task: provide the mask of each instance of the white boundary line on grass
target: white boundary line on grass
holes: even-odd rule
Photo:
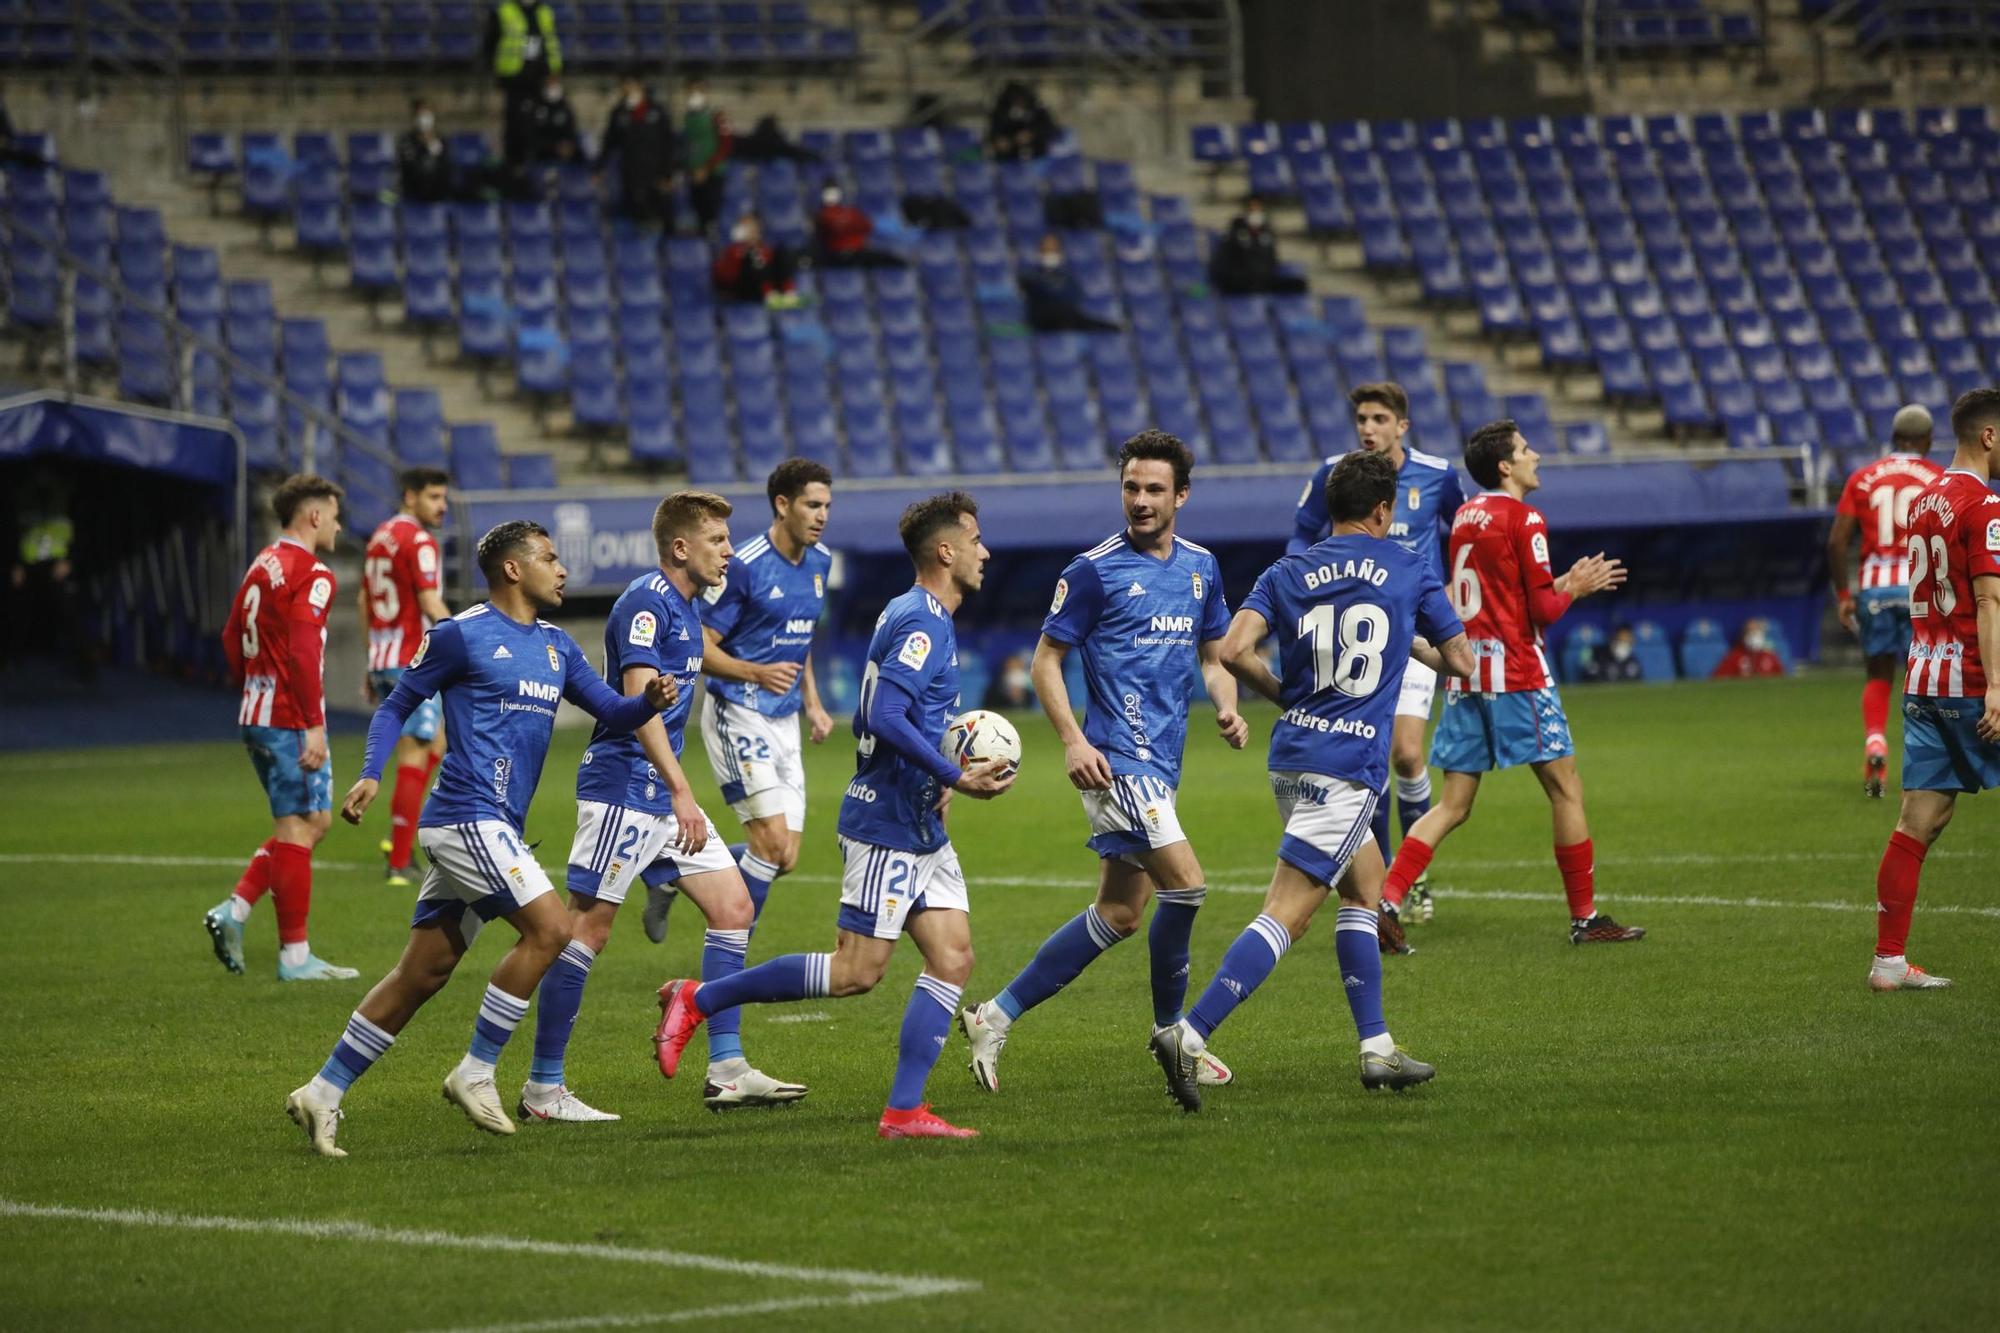
[[[979,1290],[981,1284],[967,1280],[767,1263],[680,1251],[388,1227],[361,1222],[195,1215],[147,1209],[116,1209],[34,1204],[0,1198],[0,1216],[182,1231],[210,1231],[425,1248],[436,1248],[590,1259],[794,1282],[840,1285],[849,1290],[825,1295],[781,1298],[675,1311],[573,1317],[482,1326],[452,1333],[554,1333],[558,1330],[636,1327],[803,1309],[866,1305]]]
[[[1844,913],[1875,913],[1875,903],[1864,898],[1829,900],[1787,900],[1760,897],[1628,892],[1615,889],[1598,894],[1606,902],[1750,910],[1799,909]],[[1786,863],[1799,861],[1845,863],[1863,870],[1874,858],[1865,854],[1804,852],[1792,854],[1767,853],[1738,856],[1691,854],[1631,857],[1598,862],[1600,868]],[[0,853],[0,864],[109,865],[237,868],[243,863],[239,858],[108,854]],[[1564,900],[1561,893],[1436,887],[1433,891],[1441,898],[1499,902],[1554,903]],[[1094,891],[1095,884],[1082,878],[974,876],[974,885]],[[1954,915],[2000,919],[2000,906],[1919,902],[1915,910],[1926,915]],[[1454,867],[1470,872],[1549,868],[1551,863],[1543,859],[1462,861]],[[1207,887],[1222,894],[1263,895],[1269,881],[1215,879]],[[330,871],[374,869],[372,863],[314,861],[316,869]],[[785,878],[799,884],[839,884],[839,875],[793,874]],[[1982,855],[1973,851],[1933,850],[1927,859],[1972,858]],[[1268,874],[1253,867],[1220,872],[1224,875]]]

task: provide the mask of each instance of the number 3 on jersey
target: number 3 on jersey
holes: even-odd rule
[[[1389,627],[1388,614],[1380,607],[1367,603],[1354,603],[1339,613],[1336,627],[1336,606],[1319,605],[1300,618],[1297,633],[1312,642],[1315,671],[1315,692],[1334,688],[1354,698],[1373,695],[1381,679],[1383,654]]]
[[[1950,580],[1947,559],[1947,549],[1942,535],[1931,535],[1927,541],[1922,535],[1911,535],[1908,544],[1908,555],[1910,566],[1910,615],[1914,618],[1925,618],[1933,605],[1940,616],[1950,617],[1957,608],[1957,595]],[[1926,577],[1932,579],[1933,589],[1928,598],[1923,594]]]

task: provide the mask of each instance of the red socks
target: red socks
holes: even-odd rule
[[[1427,869],[1434,855],[1434,847],[1406,833],[1399,847],[1384,884],[1383,898],[1392,905],[1400,907],[1412,885]]]
[[[402,765],[397,768],[392,801],[390,867],[404,870],[411,865],[413,848],[428,780],[428,768],[424,765]]]
[[[432,776],[434,776],[441,762],[442,755],[432,751],[427,758],[425,780],[427,784]]]
[[[281,944],[297,944],[306,942],[312,883],[311,849],[299,845],[274,841],[270,843],[271,885],[275,893],[279,940]]]
[[[1926,844],[1900,831],[1891,834],[1878,870],[1877,886],[1878,908],[1878,940],[1875,952],[1880,957],[1902,957],[1917,894],[1922,864],[1927,851]]]
[[[1572,920],[1585,920],[1594,913],[1594,848],[1591,840],[1586,839],[1574,844],[1554,847],[1554,857],[1560,872]]]
[[[1866,742],[1871,752],[1879,745],[1886,747],[1886,731],[1892,687],[1891,682],[1884,680],[1869,680],[1864,683],[1861,706]]]
[[[262,844],[249,862],[234,891],[234,896],[254,905],[267,892],[271,889],[272,849],[278,845],[274,838]]]

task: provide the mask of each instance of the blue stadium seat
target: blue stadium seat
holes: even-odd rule
[[[489,423],[454,423],[449,428],[449,447],[450,467],[456,487],[463,490],[496,490],[505,488],[500,452],[493,426]]]

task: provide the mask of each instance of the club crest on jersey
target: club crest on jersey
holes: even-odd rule
[[[1063,578],[1059,578],[1055,588],[1050,609],[1050,615],[1058,613],[1065,603],[1068,595],[1067,581]]]
[[[1192,574],[1192,596],[1199,601],[1204,595],[1204,582],[1202,576],[1198,571]]]
[[[657,634],[658,624],[655,615],[648,611],[640,611],[632,618],[628,636],[629,641],[633,646],[648,647],[653,646]]]
[[[932,646],[930,637],[922,631],[913,631],[906,640],[899,651],[898,658],[911,669],[921,669],[927,659]]]
[[[1408,508],[1416,510],[1421,508],[1422,498],[1422,492],[1418,486],[1412,485],[1408,492]]]
[[[824,596],[824,583],[823,576],[818,573],[814,573],[813,578],[814,597],[821,598]]]
[[[553,671],[560,673],[563,669],[561,658],[555,646],[551,645],[545,645],[550,666]]]

